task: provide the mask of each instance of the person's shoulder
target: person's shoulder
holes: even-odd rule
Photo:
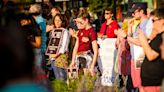
[[[102,23],[102,26],[106,26],[107,22],[106,21]]]
[[[63,29],[61,30],[68,31],[68,29],[64,28],[60,28]]]
[[[148,23],[146,24],[152,25],[153,23],[153,22],[152,18],[148,18],[148,22],[147,20]]]
[[[164,31],[160,33],[156,36],[158,36],[162,37],[162,36],[164,33]]]
[[[41,22],[45,22],[46,24],[46,20],[40,15],[36,17],[36,21],[40,23]]]
[[[88,30],[91,31],[95,32],[94,28],[92,27]]]
[[[96,34],[96,32],[92,26],[89,30],[89,33],[94,34]]]
[[[62,28],[64,33],[69,34],[69,30],[65,28]]]
[[[115,20],[113,20],[113,24],[117,24],[119,23]]]

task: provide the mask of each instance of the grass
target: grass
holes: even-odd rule
[[[73,79],[75,80],[68,79],[67,82],[63,80],[56,80],[56,79],[52,81],[52,88],[54,92],[93,92],[94,82],[96,78],[90,76],[86,76],[82,75],[78,78],[80,79]]]

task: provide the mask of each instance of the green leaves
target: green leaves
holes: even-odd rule
[[[92,77],[91,75],[86,76],[82,75],[78,78],[80,79],[69,80],[69,82],[67,85],[66,81],[60,80],[56,80],[52,81],[52,84],[53,92],[93,92],[94,84],[95,79],[96,81],[96,77]]]
[[[97,13],[97,12],[101,12],[106,8],[111,6],[112,4],[112,0],[88,0],[89,4],[89,8],[92,12]]]

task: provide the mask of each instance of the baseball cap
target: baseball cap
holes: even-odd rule
[[[134,13],[132,12],[136,11],[134,10],[141,9],[145,11],[147,10],[147,3],[142,3],[138,2],[140,3],[133,3],[132,5],[132,9],[131,7],[130,12]]]

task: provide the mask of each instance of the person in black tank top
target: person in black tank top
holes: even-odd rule
[[[153,20],[153,25],[154,29],[152,33],[154,38],[150,38],[152,39],[149,44],[146,38],[145,38],[144,34],[140,29],[138,33],[139,34],[139,38],[141,43],[142,48],[143,47],[145,54],[146,55],[144,60],[141,66],[141,79],[143,88],[145,92],[160,92],[160,88],[162,81],[162,80],[164,77],[164,61],[161,57],[161,52],[160,47],[162,43],[162,35],[164,32],[164,14],[164,8],[161,8],[154,11],[155,13]],[[155,90],[152,90],[153,89]]]

